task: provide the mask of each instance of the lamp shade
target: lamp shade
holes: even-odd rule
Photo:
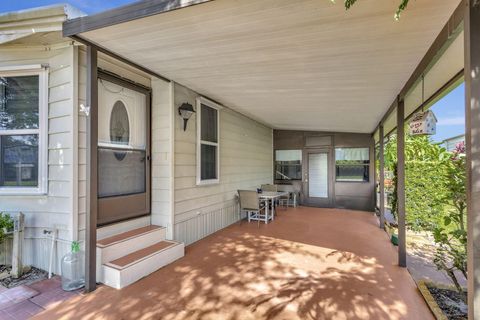
[[[188,120],[195,111],[192,105],[188,103],[184,103],[179,107],[178,112],[179,110],[179,114],[184,120]]]
[[[192,105],[188,103],[183,103],[178,109],[179,114],[182,118],[184,121],[184,131],[186,131],[187,125],[187,123],[190,118],[195,111]]]

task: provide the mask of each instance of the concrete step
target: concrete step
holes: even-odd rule
[[[102,264],[102,275],[103,283],[114,288],[119,289],[123,288],[135,282],[161,268],[184,256],[184,244],[179,242],[164,240],[106,263]]]
[[[97,262],[96,269],[98,282],[104,282],[101,275],[102,265],[105,263],[110,262],[131,253],[153,245],[161,241],[165,240],[166,234],[166,228],[154,225],[138,228],[125,232],[106,238],[97,241],[96,256],[97,254]]]

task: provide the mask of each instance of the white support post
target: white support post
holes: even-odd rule
[[[380,124],[379,129],[379,141],[380,139],[379,148],[379,184],[380,198],[379,205],[380,223],[379,227],[384,230],[385,226],[385,179],[384,156],[384,128],[383,124]]]

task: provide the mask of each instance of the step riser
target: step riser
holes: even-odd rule
[[[118,270],[107,265],[102,265],[102,273],[103,283],[114,288],[119,289],[123,288],[137,281],[146,276],[184,256],[184,243],[180,243],[161,251],[143,260],[129,266],[121,270]]]
[[[149,232],[132,238],[103,248],[96,247],[97,260],[97,264],[96,268],[97,274],[97,282],[103,282],[101,276],[102,264],[109,262],[131,253],[152,245],[161,241],[165,240],[166,234],[166,228],[160,228]]]

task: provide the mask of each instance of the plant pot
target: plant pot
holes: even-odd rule
[[[391,243],[396,246],[398,246],[398,235],[394,233],[391,236]]]

